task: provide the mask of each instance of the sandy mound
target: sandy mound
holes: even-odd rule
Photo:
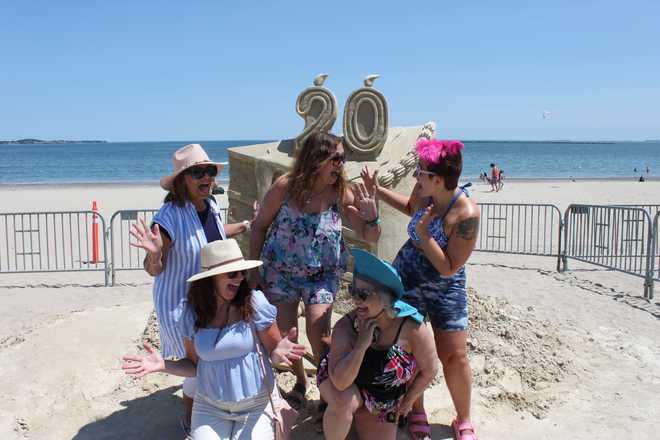
[[[557,326],[547,321],[540,321],[535,318],[533,306],[523,309],[510,304],[505,300],[493,297],[480,296],[470,288],[469,296],[471,313],[468,346],[473,375],[473,391],[483,397],[485,405],[507,404],[517,411],[522,410],[528,411],[539,419],[544,417],[554,401],[551,397],[545,396],[543,392],[549,385],[562,381],[572,369],[570,360],[573,356],[573,349],[565,344],[562,340]]]

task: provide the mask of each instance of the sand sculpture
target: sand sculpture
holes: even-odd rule
[[[358,181],[361,168],[365,165],[378,170],[378,180],[380,185],[408,194],[416,182],[411,174],[417,163],[417,157],[414,151],[416,140],[421,137],[431,138],[434,134],[435,125],[432,121],[416,127],[389,127],[387,102],[383,94],[373,87],[378,75],[368,75],[364,81],[364,86],[354,91],[347,99],[343,118],[343,133],[347,158],[345,168],[349,181]],[[293,163],[296,151],[313,130],[331,131],[337,116],[337,102],[333,93],[324,86],[328,74],[320,74],[314,80],[314,86],[303,89],[296,101],[296,112],[305,120],[305,125],[298,137],[262,144],[229,148],[230,183],[228,188],[229,212],[229,223],[250,216],[253,201],[262,199],[274,179],[288,171]],[[373,245],[360,240],[345,221],[344,235],[349,244],[371,250],[383,258],[392,259],[407,237],[405,227],[408,218],[382,203],[380,209],[382,234],[378,243]],[[246,249],[247,237],[243,237],[241,244]]]

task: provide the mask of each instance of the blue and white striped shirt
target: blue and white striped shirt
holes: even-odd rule
[[[159,324],[161,347],[161,353],[164,358],[175,357],[181,358],[185,357],[185,351],[183,343],[184,334],[181,329],[179,322],[186,305],[188,286],[187,279],[198,272],[200,268],[200,249],[207,244],[205,233],[194,205],[188,200],[183,208],[169,202],[164,204],[152,220],[166,229],[170,236],[172,243],[168,253],[164,269],[154,280],[153,297]],[[218,206],[213,199],[209,198],[209,215],[213,215],[216,220],[222,239],[227,239]]]

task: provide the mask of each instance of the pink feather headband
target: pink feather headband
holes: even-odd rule
[[[416,144],[416,151],[420,159],[427,163],[438,163],[448,155],[454,156],[461,152],[464,147],[463,143],[457,140],[444,140],[420,138]]]

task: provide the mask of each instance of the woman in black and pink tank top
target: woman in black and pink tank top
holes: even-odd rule
[[[393,266],[369,253],[358,249],[354,249],[355,264],[353,282],[350,291],[357,309],[346,315],[335,325],[329,354],[321,360],[317,375],[317,379],[322,397],[327,403],[323,421],[325,439],[344,439],[350,430],[353,417],[357,418],[356,428],[360,438],[395,439],[398,418],[407,415],[412,405],[434,378],[439,367],[433,337],[429,328],[422,324],[423,319],[416,309],[400,299],[404,292],[400,277]]]

